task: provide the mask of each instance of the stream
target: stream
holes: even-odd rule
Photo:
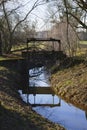
[[[25,102],[29,101],[29,103],[34,104],[40,104],[40,106],[33,107],[32,109],[46,118],[55,123],[57,123],[63,126],[68,130],[87,130],[87,112],[84,111],[78,108],[77,108],[71,104],[66,103],[66,102],[61,99],[56,95],[54,94],[55,95],[49,94],[32,94],[26,95],[28,94],[22,94],[22,90],[19,90],[20,94],[22,98]],[[29,71],[29,86],[34,87],[50,87],[49,76],[50,78],[50,71],[49,73],[46,69],[46,67],[40,67],[38,68],[39,67],[31,69]],[[47,107],[46,105],[44,106],[42,105],[41,107],[41,104],[47,104]],[[53,104],[51,107],[50,104]],[[58,107],[57,105],[58,103]]]

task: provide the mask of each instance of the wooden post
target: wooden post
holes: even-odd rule
[[[53,40],[53,51],[55,51],[55,44]]]
[[[2,55],[2,42],[1,35],[1,31],[0,33],[0,55]]]
[[[28,41],[29,43],[28,38],[26,43],[27,51],[27,57],[26,58],[28,62]]]
[[[29,102],[29,94],[27,94],[27,105]]]
[[[54,103],[54,94],[53,96],[53,105]]]
[[[61,51],[61,41],[59,39],[59,51]]]
[[[35,105],[35,100],[36,94],[34,94],[34,103]]]

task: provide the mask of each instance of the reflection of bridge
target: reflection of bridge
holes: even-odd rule
[[[34,104],[31,104],[32,107],[41,106],[48,106],[52,107],[59,106],[61,105],[61,101],[59,98],[59,102],[55,104],[54,101],[54,96],[55,94],[51,87],[30,87],[29,85],[28,89],[26,89],[22,90],[23,95],[24,94],[28,94],[26,95],[30,94],[28,95],[33,94],[34,96]],[[45,103],[46,104],[37,104],[35,101],[35,96],[38,94],[49,94],[53,96],[53,103],[49,104]]]

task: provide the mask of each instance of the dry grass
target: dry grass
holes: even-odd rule
[[[78,65],[76,65],[72,67],[66,69],[60,70],[62,71],[57,71],[56,73],[52,75],[51,79],[51,83],[53,87],[54,91],[55,89],[56,94],[60,95],[62,98],[68,102],[72,103],[78,107],[83,109],[86,110],[87,110],[87,63],[85,62],[86,63],[82,63]]]

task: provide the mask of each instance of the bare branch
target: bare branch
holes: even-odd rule
[[[83,8],[87,9],[87,1],[80,0],[80,1],[83,6]]]
[[[80,19],[70,12],[67,13],[69,14],[74,18],[86,29],[87,29],[87,25],[83,23]]]
[[[78,1],[78,0],[76,2],[82,10],[87,11],[87,2],[83,2],[85,1],[81,2],[80,1],[82,0]]]
[[[4,4],[6,3],[2,2],[3,10],[7,24],[9,32],[11,32],[11,30],[8,17],[6,12],[5,5]]]
[[[14,12],[20,8],[21,8],[21,5],[12,10],[8,12],[8,16],[12,14]]]
[[[37,7],[41,5],[42,5],[46,4],[42,2],[43,3],[39,2],[37,1],[39,0],[36,0],[36,1],[32,7],[28,12],[25,17],[16,24],[12,32],[13,34],[15,30],[19,24],[26,20],[30,13]]]

